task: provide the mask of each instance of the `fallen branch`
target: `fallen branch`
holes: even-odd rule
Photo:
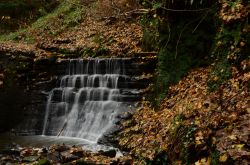
[[[65,122],[62,128],[57,135],[58,138],[66,127],[67,123],[68,122]]]

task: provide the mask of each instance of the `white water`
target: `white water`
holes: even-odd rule
[[[83,60],[69,60],[68,74],[61,78],[59,87],[53,89],[50,93],[47,103],[43,129],[43,135],[57,135],[69,137],[76,137],[85,139],[90,141],[95,142],[102,136],[104,132],[111,128],[116,117],[120,112],[128,109],[121,102],[117,102],[120,95],[120,91],[118,88],[118,82],[120,77],[124,79],[129,78],[125,74],[125,69],[123,59],[93,59],[88,62],[84,62]]]
[[[84,147],[82,148],[93,152],[97,152],[101,150],[106,151],[106,150],[115,149],[115,148],[103,145],[97,144],[91,141],[85,140],[81,138],[69,137],[59,136],[61,137],[51,136],[43,136],[39,135],[33,136],[12,136],[5,134],[0,134],[1,138],[0,139],[0,151],[5,149],[9,149],[10,145],[14,143],[19,145],[22,147],[40,147],[38,148],[44,147],[48,147],[54,144],[62,145],[63,144],[72,146],[75,145]],[[119,153],[119,150],[116,149],[118,153]]]

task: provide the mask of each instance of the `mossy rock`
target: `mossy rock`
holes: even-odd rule
[[[41,159],[38,161],[39,162],[34,165],[50,165],[51,164],[49,160],[45,159]]]

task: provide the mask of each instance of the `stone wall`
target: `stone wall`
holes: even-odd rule
[[[68,59],[46,58],[35,58],[35,54],[31,52],[22,53],[22,52],[13,53],[0,52],[1,70],[4,79],[0,79],[3,83],[0,92],[0,122],[1,127],[0,132],[11,130],[12,133],[27,135],[42,134],[43,123],[46,107],[46,103],[49,92],[56,86],[61,76],[65,74]],[[128,72],[129,75],[134,75],[137,77],[130,82],[130,86],[140,89],[145,89],[152,79],[152,76],[147,76],[147,74],[153,74],[157,62],[156,58],[139,57],[135,57],[130,59],[131,63],[126,67],[129,67]],[[141,90],[138,97],[133,100],[129,98],[129,101],[138,101],[146,91]]]

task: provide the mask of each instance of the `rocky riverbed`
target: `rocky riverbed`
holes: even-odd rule
[[[8,146],[0,150],[0,165],[11,164],[35,164],[39,165],[58,164],[132,164],[132,158],[129,156],[125,156],[120,152],[117,149],[101,150],[94,152],[90,151],[86,149],[81,145],[76,145],[56,144],[52,144],[48,146],[40,147],[22,147],[15,143],[10,143]]]

